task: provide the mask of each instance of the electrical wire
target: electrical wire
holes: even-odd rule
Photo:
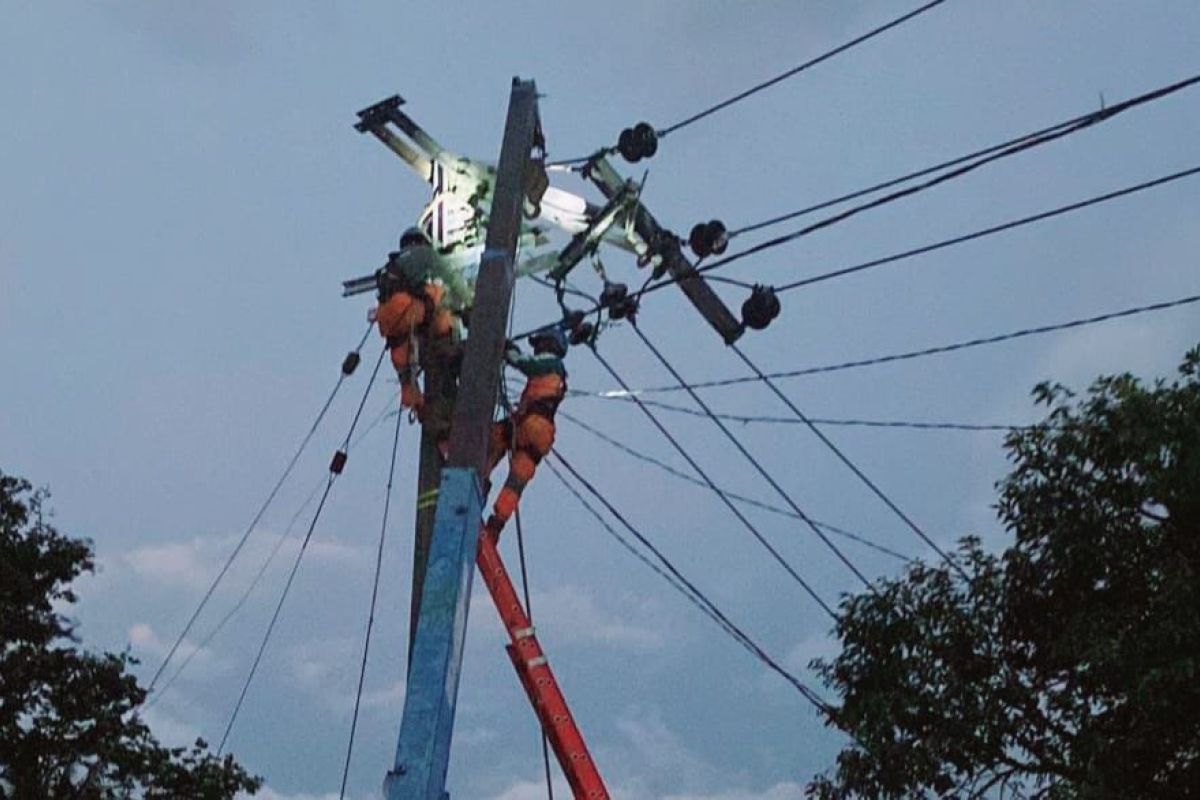
[[[556,414],[588,432],[602,441],[638,460],[656,467],[671,475],[694,485],[707,488],[703,481],[661,460],[640,451],[618,440],[560,408]],[[814,518],[813,522],[824,530],[856,542],[881,553],[905,562],[912,561],[910,557],[879,544],[863,536]],[[726,489],[721,489],[722,494],[741,503],[793,519],[800,519],[794,512]]]
[[[333,388],[297,449],[222,566],[208,588],[147,685],[147,697],[153,692],[157,682],[176,653],[214,593],[284,484],[321,423],[348,375],[342,371]],[[356,355],[360,352],[371,331],[370,325],[353,351]]]
[[[886,32],[942,4],[945,0],[933,0],[924,5],[799,65],[673,124],[656,130],[656,136],[661,139],[674,132],[697,122],[721,110],[788,79]],[[617,153],[619,148],[607,145],[589,155],[546,162],[548,167],[577,167],[595,159]]]
[[[767,667],[781,676],[821,712],[828,714],[833,710],[817,693],[772,658],[738,626],[734,623],[697,587],[678,570],[675,566],[645,535],[629,522],[621,512],[565,459],[557,447],[550,457],[560,464],[633,536],[657,558],[662,565],[676,580],[668,582],[712,619],[735,640]],[[636,548],[619,536],[595,510],[591,508],[556,469],[548,462],[553,472],[601,523],[605,529],[618,538],[627,549],[637,555]],[[639,556],[640,560],[654,568],[646,558]],[[655,569],[658,574],[665,576],[662,571]]]
[[[831,607],[821,598],[815,590],[768,541],[758,529],[727,496],[723,494],[715,483],[650,409],[634,396],[635,402],[651,422],[664,436],[704,482],[730,510],[734,515],[803,590],[833,619],[837,618]],[[598,361],[620,385],[627,387],[625,381],[596,349],[592,346],[591,351]]]
[[[1161,177],[1049,210],[873,260],[823,273],[779,286],[775,291],[783,292],[889,264],[1039,222],[1183,179],[1200,173],[1200,165]],[[791,241],[794,236],[789,234],[759,244],[706,265],[686,275],[702,274]],[[679,277],[669,277],[649,286],[639,294],[644,295],[678,282]]]
[[[1116,319],[1167,310],[1200,302],[1200,295],[1188,295],[1180,298],[1062,322],[1027,328],[996,335],[881,356],[799,369],[766,373],[768,379],[789,378],[842,371],[952,352],[1039,335],[1087,326]],[[741,377],[693,383],[692,388],[706,388],[721,387],[760,381],[757,376]],[[680,391],[684,388],[678,384],[633,390],[635,394],[662,393]],[[589,393],[589,397],[624,398],[623,394],[611,390],[607,392]],[[837,424],[827,420],[826,424]]]
[[[920,185],[894,193],[816,224],[793,236],[800,236],[865,210],[929,188],[943,182],[963,175],[989,163],[1053,141],[1110,119],[1128,110],[1166,97],[1200,82],[1200,76],[1194,76],[1160,88],[1150,91],[1111,106],[1107,106],[1056,124],[965,155],[957,157],[839,197],[738,228],[727,233],[730,239],[855,199],[960,165],[966,165]]]
[[[817,425],[896,429],[1006,432],[1026,429],[1034,426],[1024,425],[983,424],[933,421],[885,420],[809,417],[810,421]],[[744,424],[801,424],[796,418],[766,415],[748,415],[716,412],[715,416],[720,419]],[[707,418],[707,414],[695,409],[666,402],[644,399],[647,405],[659,409],[691,416]],[[596,399],[632,402],[628,396],[601,393],[581,392],[573,396]],[[692,384],[694,388],[699,388],[698,384]]]
[[[896,27],[942,4],[946,0],[933,0],[887,23],[877,27],[839,46],[782,73],[671,125],[658,130],[657,134],[660,139],[676,131],[693,124],[721,110],[822,63]]]
[[[235,723],[279,617],[302,560],[332,488],[341,471],[331,466],[322,495],[300,547],[249,672],[240,691],[239,696],[222,735],[217,751],[218,756],[224,751],[224,747]],[[385,355],[389,350],[385,346],[381,350],[371,376],[342,445],[341,453],[348,453],[350,442]]]
[[[851,572],[869,590],[874,591],[871,582],[828,536],[815,524],[771,474],[761,463],[713,412],[696,391],[690,387],[671,363],[636,324],[631,325],[633,331],[666,370],[682,385],[695,402],[758,473],[823,543]]]
[[[526,613],[533,625],[533,613],[529,589],[528,572],[523,533],[523,528],[519,505],[514,511],[522,589]],[[541,730],[542,755],[548,798],[553,800],[554,795],[550,767],[548,738],[543,730]]]
[[[385,544],[401,427],[404,415],[397,413],[397,417],[393,441],[381,524],[374,571],[368,617],[352,718],[342,776],[339,798],[344,800],[360,709],[377,602],[383,554]]]
[[[296,523],[321,490],[324,479],[315,484],[307,497],[291,518],[270,552],[237,601],[196,647],[187,654],[171,676],[146,703],[146,709],[152,708],[166,693],[186,669],[196,655],[204,650],[242,608],[264,577],[270,566],[288,539]],[[392,414],[399,415],[392,408],[393,400],[389,399],[380,413],[351,443],[351,447],[355,447],[374,430],[383,419]]]
[[[941,548],[885,493],[839,448],[778,388],[736,344],[731,344],[730,348],[763,382],[817,437],[848,468],[911,530],[928,546],[942,558],[947,565],[957,570],[964,579],[969,579],[964,570]],[[693,389],[688,388],[693,397],[698,397]]]
[[[1149,189],[1158,187],[1200,173],[1200,165],[1159,178],[1036,214],[886,257],[791,282],[777,287],[776,292],[784,292],[895,262],[1039,222]],[[710,264],[704,269],[710,269],[718,265]],[[751,251],[742,251],[747,255]]]

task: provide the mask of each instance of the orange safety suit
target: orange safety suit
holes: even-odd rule
[[[507,453],[511,453],[508,476],[496,499],[488,526],[497,535],[515,511],[524,488],[531,479],[539,463],[551,450],[555,437],[554,415],[567,390],[567,374],[561,357],[547,352],[524,358],[510,358],[509,363],[527,376],[527,382],[517,406],[510,418],[501,420],[493,425],[489,450],[489,474]]]
[[[444,289],[440,284],[426,282],[419,291],[399,290],[382,300],[376,311],[376,320],[380,333],[387,341],[392,363],[401,381],[401,402],[403,406],[419,411],[423,402],[412,367],[415,339],[425,336],[436,338],[449,337],[453,330],[453,317],[450,311],[443,307]]]

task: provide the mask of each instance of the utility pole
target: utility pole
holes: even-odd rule
[[[472,313],[453,418],[447,465],[442,471],[411,653],[404,708],[394,766],[384,781],[387,800],[443,800],[468,611],[482,513],[488,441],[499,387],[506,328],[513,287],[516,244],[521,225],[526,170],[538,131],[537,97],[535,83],[514,78]]]

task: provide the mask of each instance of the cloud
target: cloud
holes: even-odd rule
[[[111,562],[113,566],[126,568],[141,579],[174,588],[182,586],[198,591],[208,588],[241,537],[230,535],[217,537],[194,537],[188,540],[141,546],[125,552]],[[257,529],[240,553],[222,583],[222,591],[240,591],[279,543],[280,535]],[[364,570],[372,563],[369,548],[334,540],[312,540],[305,552],[305,563],[336,569]],[[283,542],[272,563],[272,569],[277,570],[294,559],[299,550],[300,538],[294,535]]]
[[[173,747],[189,747],[201,736],[199,728],[174,716],[159,706],[144,708],[141,713],[141,718],[148,726],[160,743]]]
[[[654,650],[663,647],[666,641],[664,633],[668,626],[659,603],[627,594],[609,594],[600,601],[593,592],[578,586],[564,584],[547,590],[533,592],[531,599],[538,629],[551,632],[555,643],[587,644],[638,650]],[[474,594],[472,599],[471,620],[477,621],[486,617],[489,628],[494,626],[495,612],[490,598],[485,590]]]
[[[829,658],[836,655],[840,649],[838,641],[830,635],[817,634],[804,639],[789,649],[784,658],[785,665],[794,672],[803,672],[808,670],[810,662],[815,658]]]
[[[183,585],[193,589],[203,588],[213,578],[200,555],[202,545],[199,539],[189,541],[139,547],[123,555],[122,560],[137,576],[168,585]]]
[[[801,800],[804,796],[804,787],[794,782],[782,782],[762,791],[740,789],[729,791],[724,791],[713,794],[692,794],[666,795],[662,800]]]

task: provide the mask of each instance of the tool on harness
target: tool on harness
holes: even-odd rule
[[[778,316],[781,310],[781,305],[773,287],[761,285],[754,285],[751,294],[742,305],[742,312],[743,322],[746,326],[756,330],[763,330]]]

